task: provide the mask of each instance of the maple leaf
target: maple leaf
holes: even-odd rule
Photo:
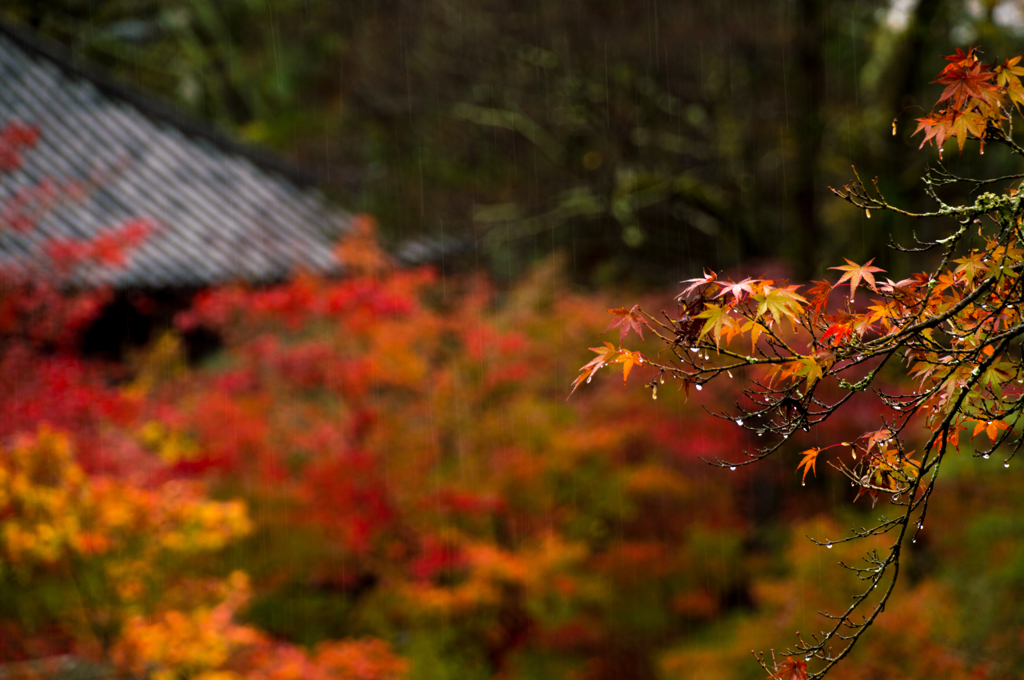
[[[812,281],[813,285],[805,292],[809,299],[808,314],[812,317],[818,317],[825,310],[829,295],[833,287],[832,284],[825,280]]]
[[[803,484],[806,480],[806,476],[808,472],[813,472],[816,478],[816,459],[821,450],[817,448],[812,448],[800,453],[803,457],[797,467],[798,473],[801,467],[804,468],[802,480]]]
[[[959,63],[963,66],[968,66],[972,63],[977,60],[976,49],[974,46],[970,46],[965,54],[962,48],[958,47],[955,48],[956,52],[951,55],[944,55],[942,58],[955,64]]]
[[[766,287],[763,295],[754,295],[755,299],[759,302],[757,313],[758,318],[768,313],[778,325],[783,319],[787,318],[795,325],[797,317],[803,312],[802,303],[806,303],[806,299],[794,292],[800,287],[795,285],[782,288]]]
[[[950,110],[942,110],[938,112],[933,112],[922,118],[917,119],[918,126],[913,134],[923,131],[925,135],[919,147],[920,149],[931,140],[939,150],[940,157],[941,157],[942,147],[949,134],[954,118],[954,111]]]
[[[731,307],[714,305],[709,303],[704,311],[699,314],[694,318],[705,318],[706,322],[700,332],[701,337],[713,330],[716,346],[719,347],[722,334],[726,334],[727,345],[736,334],[740,332],[740,326],[737,320],[730,316]]]
[[[798,377],[803,375],[807,376],[809,381],[813,382],[815,378],[821,378],[822,372],[820,368],[812,357],[807,357],[799,356],[773,366],[768,372],[769,378],[768,383],[769,385],[777,380],[781,381],[787,379],[795,381]]]
[[[879,286],[881,291],[890,295],[893,299],[897,300],[903,305],[915,304],[921,300],[922,296],[918,289],[922,286],[921,280],[913,277],[895,282],[887,278],[884,283]]]
[[[959,438],[960,432],[959,428],[952,428],[947,434],[944,438],[946,444],[953,445],[959,452]],[[943,440],[943,438],[940,438],[940,444]]]
[[[975,60],[964,59],[956,61],[946,66],[933,82],[948,85],[936,103],[949,100],[954,107],[961,109],[967,104],[969,99],[978,99],[990,106],[997,106],[999,97],[998,88],[991,82],[997,75],[983,66],[982,62]],[[973,48],[968,54],[973,55]]]
[[[744,333],[749,332],[751,339],[751,353],[755,353],[757,342],[762,334],[768,330],[761,324],[754,321],[749,321],[741,327],[740,331]]]
[[[973,283],[975,279],[982,278],[987,274],[989,267],[985,263],[985,259],[981,253],[977,251],[972,251],[967,255],[952,262],[961,265],[954,270],[955,273],[963,275],[963,278],[969,285]]]
[[[839,323],[830,325],[821,338],[820,342],[824,343],[830,339],[835,346],[840,344],[852,336],[853,329],[848,325]]]
[[[949,63],[932,82],[945,84],[946,88],[936,103],[936,107],[947,104],[937,111],[933,109],[927,116],[917,119],[918,126],[914,133],[925,132],[921,147],[930,142],[935,143],[941,157],[943,144],[950,137],[956,137],[961,155],[968,136],[979,139],[983,154],[986,131],[990,122],[997,123],[1006,118],[1002,111],[1008,100],[1018,106],[1024,102],[1024,89],[1020,85],[1018,75],[1024,75],[1024,68],[1016,67],[1017,61],[1009,60],[1003,65],[991,69],[980,63],[973,47],[965,53],[959,50],[957,54],[946,56]]]
[[[955,272],[950,272],[946,271],[939,275],[937,279],[937,284],[935,287],[935,292],[941,293],[948,289],[953,288],[961,284],[963,280],[963,276]]]
[[[1005,61],[1003,65],[996,66],[994,70],[996,74],[996,84],[1000,87],[1004,88],[1006,95],[1019,111],[1024,103],[1024,88],[1021,83],[1019,77],[1024,75],[1024,67],[1017,66],[1022,57],[1018,56]]]
[[[634,305],[630,310],[624,307],[606,310],[617,317],[606,327],[605,332],[615,327],[619,327],[620,333],[620,346],[630,329],[634,330],[640,337],[643,340],[642,326],[645,322],[637,312],[639,305]]]
[[[717,275],[714,271],[710,272],[705,271],[704,276],[685,280],[680,283],[684,284],[688,283],[691,284],[676,297],[677,300],[684,298],[701,286],[708,285],[717,281]]]
[[[862,438],[867,439],[865,446],[866,450],[870,452],[873,447],[877,447],[881,448],[883,444],[892,439],[894,435],[892,431],[888,429],[882,429],[880,430],[862,435]]]
[[[777,665],[775,673],[769,676],[768,680],[807,680],[806,669],[808,664],[802,660],[787,657],[787,660]]]
[[[589,349],[598,355],[580,369],[580,374],[572,384],[572,390],[569,396],[573,394],[579,385],[590,380],[596,371],[614,360],[618,351],[612,343],[606,342],[605,347]]]
[[[962,155],[965,142],[968,134],[980,140],[982,145],[982,153],[984,144],[984,134],[989,118],[981,113],[973,111],[967,111],[963,112],[955,112],[949,130],[957,139],[959,150]]]
[[[994,420],[988,421],[976,420],[975,428],[972,434],[972,438],[976,438],[983,430],[990,440],[994,443],[1001,431],[1008,429],[1009,426],[1004,422],[1000,420]]]
[[[978,381],[979,387],[990,389],[997,398],[1002,398],[1003,384],[1009,382],[1015,373],[1013,369],[1009,371],[1001,369],[999,365],[1010,367],[1006,362],[999,362],[998,364],[990,365],[982,375]]]
[[[623,383],[625,384],[630,373],[634,365],[642,365],[644,361],[643,356],[638,352],[634,352],[627,350],[620,350],[620,354],[614,361],[614,363],[623,363]]]
[[[887,330],[891,328],[893,320],[899,316],[895,311],[892,303],[883,301],[876,301],[876,304],[868,306],[868,313],[854,316],[852,326],[857,331],[859,336],[863,337],[877,322],[881,322]]]
[[[853,500],[854,504],[863,495],[867,495],[871,498],[872,508],[874,508],[881,493],[876,489],[866,488],[864,485],[860,486],[856,495]]]
[[[813,356],[802,356],[796,362],[800,364],[800,368],[796,371],[796,375],[801,376],[805,376],[810,384],[815,382],[823,377],[823,369]]]
[[[744,300],[746,296],[754,294],[754,285],[762,281],[759,279],[753,279],[747,278],[740,282],[735,283],[730,280],[728,283],[718,283],[722,288],[715,297],[720,298],[727,294],[731,294],[738,303]]]
[[[844,273],[836,284],[837,286],[846,281],[850,281],[850,300],[853,301],[855,292],[857,288],[862,280],[866,282],[874,292],[878,292],[873,273],[880,272],[884,272],[885,270],[871,265],[873,258],[863,265],[859,265],[846,258],[844,258],[848,265],[832,267],[829,269],[840,270]]]

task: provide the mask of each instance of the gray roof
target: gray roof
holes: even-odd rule
[[[21,169],[0,176],[0,206],[19,189],[45,179],[91,181],[93,188],[81,200],[65,201],[45,213],[34,229],[22,234],[8,228],[0,232],[0,265],[23,262],[45,242],[55,239],[86,238],[131,219],[150,218],[159,227],[130,255],[125,267],[94,267],[79,273],[79,283],[151,288],[203,286],[233,280],[260,282],[279,280],[298,268],[326,274],[341,270],[332,245],[349,224],[349,215],[327,205],[308,177],[267,153],[238,145],[176,110],[112,82],[85,66],[73,62],[65,52],[0,22],[0,127],[13,120],[38,126],[42,137],[35,147],[25,152]]]

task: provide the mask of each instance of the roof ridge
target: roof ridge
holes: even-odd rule
[[[69,75],[86,79],[105,95],[129,104],[151,119],[173,126],[187,136],[206,140],[222,151],[243,156],[264,170],[279,173],[303,187],[318,187],[326,184],[322,176],[305,168],[264,147],[238,142],[195,114],[157,95],[118,81],[102,69],[75,55],[68,47],[47,36],[36,33],[25,27],[0,19],[0,35],[6,36],[27,52],[47,60]]]

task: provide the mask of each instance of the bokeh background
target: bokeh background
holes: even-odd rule
[[[0,427],[0,676],[201,678],[636,679],[765,677],[749,650],[777,649],[826,626],[818,610],[845,607],[855,585],[836,561],[855,562],[869,544],[817,548],[805,537],[836,538],[886,509],[853,502],[848,480],[828,469],[800,484],[797,452],[876,428],[878,411],[855,404],[843,421],[807,434],[774,460],[730,473],[703,463],[757,445],[751,433],[707,413],[729,407],[743,383],[685,396],[668,387],[657,394],[604,374],[565,399],[590,346],[616,340],[605,309],[632,305],[671,310],[677,282],[708,268],[738,276],[822,278],[834,264],[873,258],[894,280],[933,264],[887,248],[888,242],[950,228],[857,211],[827,191],[848,181],[853,165],[895,204],[926,207],[919,176],[938,156],[911,135],[941,90],[930,82],[956,46],[980,45],[986,60],[1024,52],[1024,5],[1015,0],[730,0],[726,1],[520,0],[4,0],[0,17],[238,141],[271,149],[313,177],[334,204],[355,215],[337,250],[346,274],[332,277],[299,272],[269,286],[230,281],[159,300],[143,332],[119,333],[104,311],[130,296],[126,289],[8,283],[3,293]],[[835,677],[1016,678],[1024,674],[1024,519],[1019,468],[973,459],[969,443],[949,467],[890,607]],[[994,176],[1020,171],[1011,156],[968,146],[961,158],[950,145],[944,160],[953,173]]]

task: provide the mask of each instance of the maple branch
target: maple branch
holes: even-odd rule
[[[1019,199],[1014,196],[1001,196],[990,193],[981,194],[973,204],[965,206],[950,206],[941,201],[934,192],[929,191],[929,195],[941,205],[940,210],[921,213],[911,212],[890,204],[879,191],[876,182],[875,189],[877,197],[870,194],[854,167],[855,180],[839,189],[828,187],[833,194],[857,207],[865,210],[870,219],[870,210],[885,210],[916,219],[939,217],[963,218],[969,220],[1009,206],[1015,213],[1019,211]],[[1024,150],[1011,140],[1009,142],[1024,155]],[[926,190],[933,186],[926,180]]]
[[[939,427],[934,430],[925,446],[925,451],[911,486],[906,492],[912,500],[906,504],[906,511],[894,520],[884,520],[870,530],[862,531],[858,536],[841,539],[837,543],[886,533],[899,526],[899,533],[885,560],[879,561],[876,556],[873,561],[876,566],[874,571],[842,565],[870,579],[872,583],[870,587],[855,597],[853,604],[840,616],[831,615],[825,612],[819,612],[828,618],[835,620],[835,624],[816,645],[798,646],[797,651],[807,658],[818,657],[826,661],[825,667],[811,674],[810,678],[820,679],[837,663],[850,653],[853,647],[884,607],[893,592],[900,570],[900,550],[913,514],[920,507],[921,513],[913,539],[922,528],[928,504],[941,463],[948,449],[950,429],[961,412],[965,399],[984,372],[1007,347],[1014,337],[1006,336],[1002,341],[997,351],[993,352],[972,374],[971,379],[962,387],[955,404],[950,408]],[[854,623],[850,617],[865,602],[875,589],[889,566],[894,567],[888,587],[871,613],[861,623]],[[825,649],[831,637],[838,637],[848,643],[837,656]],[[930,473],[929,484],[918,499],[917,494],[926,473]],[[847,636],[839,634],[843,626],[850,627],[855,632]],[[933,461],[928,461],[931,454],[935,449],[937,443],[939,448]],[[834,542],[827,542],[826,548]],[[819,541],[811,540],[820,545]]]
[[[994,178],[984,179],[978,179],[958,176],[949,172],[943,167],[940,174],[936,177],[936,171],[930,167],[926,172],[925,182],[939,186],[947,184],[964,183],[968,183],[976,185],[975,190],[979,187],[992,184],[1020,179],[1024,179],[1024,173],[1012,174]]]
[[[963,298],[947,311],[908,327],[894,335],[885,335],[868,342],[866,346],[875,347],[913,335],[918,335],[921,331],[937,327],[947,320],[952,318],[981,296],[986,290],[999,280],[1000,276],[992,275],[986,279],[971,293]],[[1024,271],[1024,263],[1020,263],[1011,267],[1014,272],[1019,273]]]
[[[716,457],[710,464],[733,469],[760,461],[781,449],[792,435],[828,421],[857,394],[868,391],[884,409],[881,429],[866,433],[854,443],[808,448],[796,470],[808,475],[825,449],[851,445],[854,463],[837,459],[828,463],[875,502],[885,494],[900,511],[834,541],[810,540],[820,547],[887,535],[893,540],[887,550],[874,549],[864,556],[865,565],[839,564],[867,583],[846,610],[836,615],[821,612],[832,622],[829,629],[805,641],[798,632],[796,649],[804,658],[768,665],[763,655],[754,659],[775,678],[805,678],[806,662],[818,658],[825,665],[809,677],[820,678],[845,657],[887,604],[901,572],[901,549],[908,534],[914,542],[923,525],[939,471],[951,443],[958,448],[960,433],[973,422],[973,438],[984,432],[991,445],[974,453],[984,457],[1013,442],[1005,466],[1024,444],[1016,416],[1024,411],[1024,393],[1010,391],[1009,382],[1024,380],[1024,362],[1009,357],[1024,336],[1021,289],[1024,284],[1024,207],[1019,194],[981,193],[968,205],[948,205],[938,194],[939,187],[959,182],[972,184],[972,194],[982,187],[1024,179],[1024,173],[975,180],[950,174],[940,161],[937,169],[929,168],[923,179],[925,191],[939,209],[915,213],[890,204],[874,179],[868,186],[853,167],[854,180],[833,193],[867,213],[876,208],[912,218],[951,217],[958,223],[945,237],[923,241],[913,232],[913,248],[889,239],[897,251],[920,253],[941,247],[938,267],[900,281],[875,284],[880,268],[847,260],[839,282],[818,281],[802,295],[789,283],[747,278],[739,282],[720,280],[714,271],[682,283],[689,285],[678,297],[685,312],[675,321],[663,312],[667,325],[642,311],[644,322],[664,341],[680,364],[651,364],[697,389],[725,373],[759,365],[769,370],[751,379],[731,408],[707,413],[733,422],[758,436],[774,435],[775,440],[742,454],[735,462]],[[973,49],[953,56],[938,81],[948,85],[932,114],[918,121],[926,139],[940,147],[954,137],[962,148],[967,139],[1005,143],[1015,154],[1024,151],[1001,126],[1005,102],[1024,103],[1020,57],[992,70],[980,64]],[[896,357],[903,359],[916,390],[875,385]],[[930,431],[918,462],[904,442],[920,419]],[[849,281],[849,299],[836,313],[828,314],[830,292]],[[865,311],[856,311],[853,300],[860,284],[879,295]],[[975,225],[986,245],[963,254],[965,237]],[[750,353],[737,351],[733,342],[739,336],[751,341]],[[826,381],[842,390],[838,398],[820,389]]]
[[[989,131],[990,136],[988,138],[992,140],[1003,144],[1010,148],[1015,154],[1024,156],[1024,148],[1018,145],[1006,131],[999,127],[993,127],[995,128]]]

